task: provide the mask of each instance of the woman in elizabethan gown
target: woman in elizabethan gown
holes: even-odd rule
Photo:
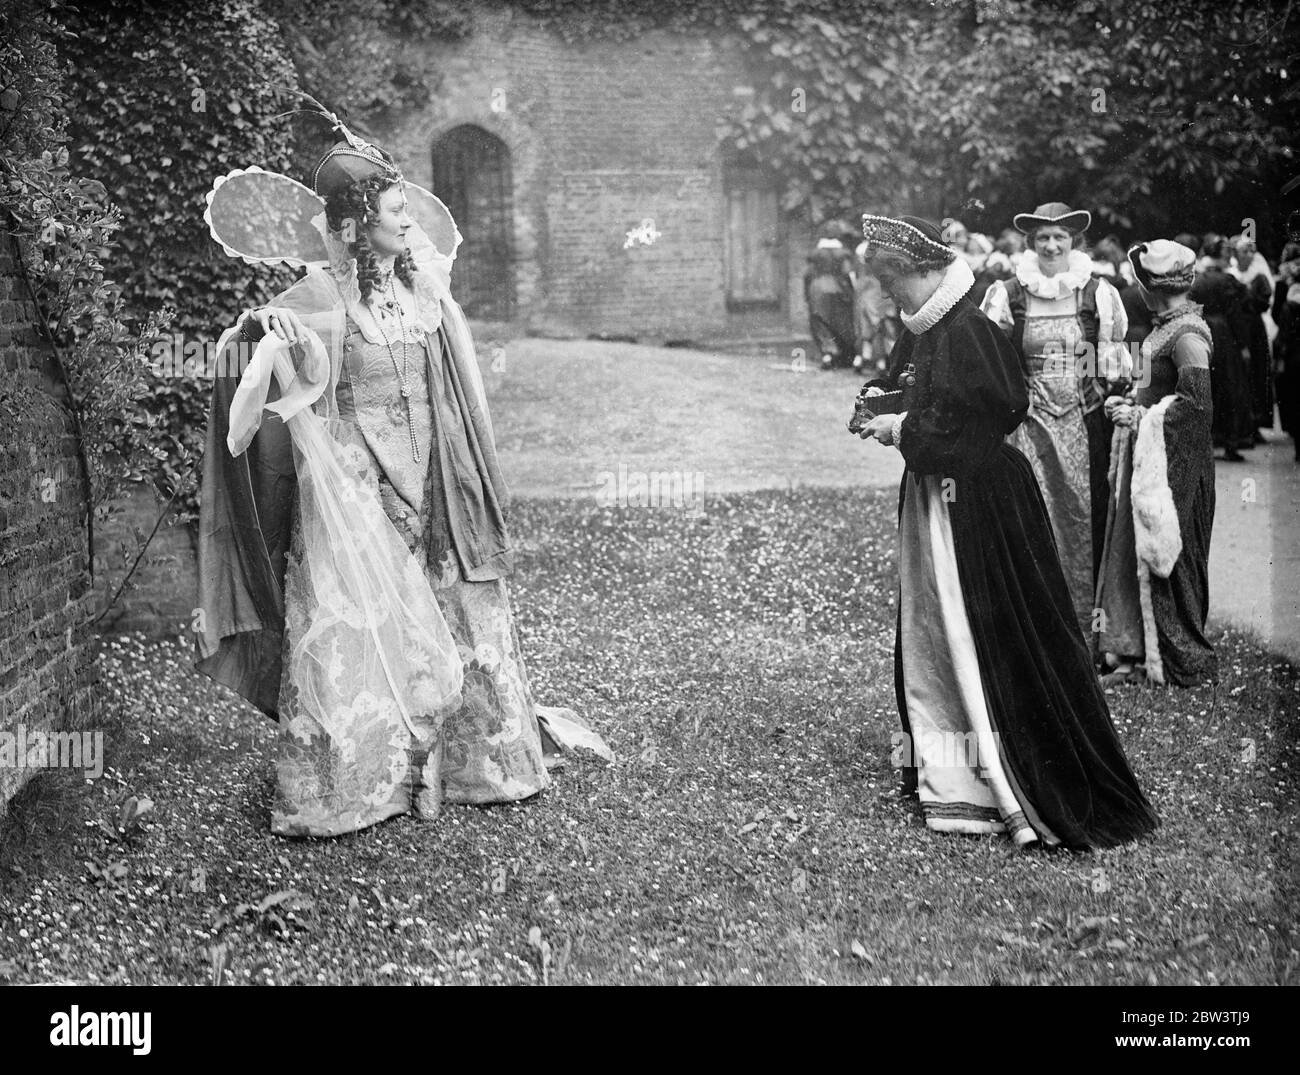
[[[1142,345],[1142,367],[1148,374],[1134,396],[1106,401],[1116,427],[1104,562],[1098,584],[1099,630],[1097,646],[1111,668],[1102,681],[1114,683],[1144,676],[1150,681],[1188,686],[1217,679],[1217,656],[1205,633],[1209,594],[1208,563],[1216,496],[1213,447],[1211,388],[1212,332],[1189,295],[1195,276],[1196,253],[1181,244],[1158,240],[1133,247],[1128,254],[1153,317],[1153,329]]]
[[[342,139],[315,166],[312,192],[284,177],[252,169],[219,179],[209,200],[209,225],[229,254],[276,261],[276,242],[311,245],[314,228],[319,255],[278,258],[311,266],[303,279],[225,334],[218,351],[257,345],[248,368],[215,384],[204,467],[200,545],[200,668],[246,696],[281,724],[271,830],[280,835],[332,835],[359,829],[413,808],[423,816],[436,816],[442,801],[481,803],[527,799],[550,784],[543,745],[583,745],[608,757],[608,748],[570,711],[536,706],[522,660],[505,582],[513,557],[502,511],[505,494],[473,343],[447,285],[458,234],[440,201],[401,178],[388,154],[360,140],[329,114]],[[274,218],[287,234],[270,238],[256,232]]]
[[[1159,823],[1127,763],[1074,612],[1043,498],[1029,462],[1006,438],[1024,418],[1030,401],[1019,356],[1007,338],[966,296],[975,282],[968,264],[945,246],[935,225],[921,219],[866,216],[863,223],[873,270],[899,305],[906,331],[892,353],[890,376],[879,389],[902,389],[903,412],[874,417],[862,433],[899,449],[906,466],[901,485],[898,527],[900,606],[895,652],[895,691],[914,766],[905,767],[905,786],[914,782],[928,828],[967,833],[1008,832],[1015,843],[1099,847],[1121,844],[1150,831]]]
[[[1030,460],[1047,505],[1082,635],[1091,640],[1095,581],[1100,562],[1106,511],[1106,480],[1112,431],[1101,406],[1112,381],[1126,380],[1129,370],[1124,344],[1128,320],[1118,292],[1109,281],[1093,276],[1091,259],[1075,247],[1092,220],[1090,214],[1058,202],[1041,205],[1032,213],[1017,214],[1013,221],[1033,245],[1022,257],[1011,279],[990,284],[981,308],[1009,335],[1025,364],[1030,394],[1030,411],[1010,440]]]

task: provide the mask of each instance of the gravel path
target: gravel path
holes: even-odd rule
[[[807,485],[858,488],[895,487],[903,469],[897,452],[851,437],[844,428],[863,377],[846,370],[823,372],[810,366],[802,373],[774,359],[600,342],[524,339],[484,345],[488,387],[505,468],[517,493],[529,496],[594,497],[620,474],[700,474],[705,494]],[[1291,440],[1278,431],[1268,445],[1253,449],[1246,464],[1217,464],[1218,499],[1211,554],[1211,622],[1255,633],[1265,644],[1300,662],[1300,465],[1294,464]]]

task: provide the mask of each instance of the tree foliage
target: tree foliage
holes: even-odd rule
[[[854,21],[827,17],[812,5],[775,3],[740,19],[736,25],[767,57],[752,99],[720,128],[725,143],[769,163],[787,178],[790,203],[809,203],[825,214],[864,208],[976,215],[978,224],[1009,221],[1013,212],[1052,198],[1087,205],[1115,226],[1167,230],[1179,212],[1206,215],[1225,194],[1253,186],[1257,202],[1295,160],[1294,130],[1297,20],[1286,2],[1204,4],[1194,0],[1152,3],[1127,0],[905,0],[873,6]]]

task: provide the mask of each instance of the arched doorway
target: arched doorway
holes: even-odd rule
[[[469,316],[485,320],[509,320],[514,316],[515,292],[511,165],[509,150],[501,139],[477,126],[467,124],[453,128],[437,140],[432,147],[433,192],[449,207],[464,238],[455,264],[453,285],[457,299]]]

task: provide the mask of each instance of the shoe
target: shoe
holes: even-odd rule
[[[1243,462],[1247,460],[1235,449],[1226,449],[1223,457],[1223,461],[1232,462]]]
[[[832,355],[826,354],[822,356],[821,367],[824,370],[829,370],[833,368],[834,363],[834,359]]]
[[[919,780],[917,770],[915,766],[904,766],[902,769],[901,785],[899,789],[899,796],[906,797],[916,795],[918,791]]]
[[[1112,687],[1130,683],[1142,683],[1145,679],[1145,671],[1137,667],[1112,671],[1100,677],[1100,682],[1103,687]]]

